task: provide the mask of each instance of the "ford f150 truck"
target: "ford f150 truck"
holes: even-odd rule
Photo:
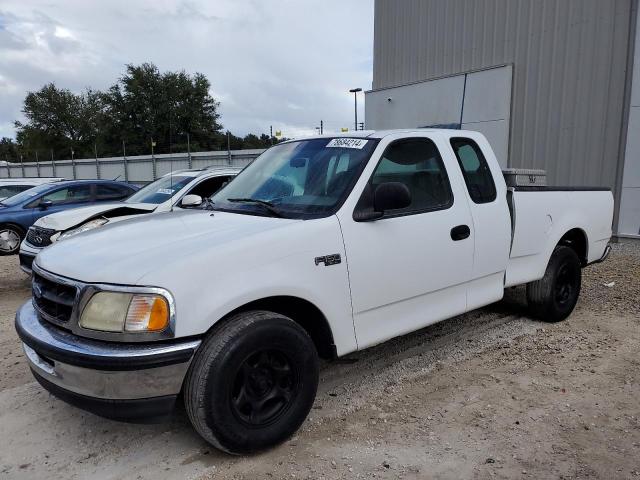
[[[315,399],[319,358],[333,359],[502,299],[505,287],[525,284],[530,315],[552,323],[567,318],[579,298],[582,267],[604,259],[609,251],[614,198],[608,188],[508,187],[490,145],[480,133],[453,130],[417,130],[363,132],[347,137],[318,137],[284,142],[267,150],[213,197],[212,209],[143,216],[80,234],[41,251],[33,262],[32,297],[16,314],[16,327],[35,378],[49,391],[72,404],[121,421],[168,414],[180,394],[194,428],[212,445],[231,453],[255,452],[285,440],[303,423]]]

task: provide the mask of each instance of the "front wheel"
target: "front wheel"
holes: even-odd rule
[[[581,264],[578,256],[574,250],[566,246],[557,246],[553,251],[543,278],[537,281],[528,283],[526,290],[528,307],[531,315],[543,321],[556,322],[563,320],[569,316],[577,303],[581,287]]]
[[[23,236],[21,230],[12,225],[0,226],[0,256],[12,255],[18,253]]]
[[[314,402],[318,383],[318,358],[315,346],[305,330],[288,317],[265,311],[250,311],[235,315],[208,336],[198,350],[190,368],[184,386],[184,401],[187,413],[194,427],[203,438],[216,447],[229,453],[238,454],[256,452],[280,443],[292,435],[304,421]]]

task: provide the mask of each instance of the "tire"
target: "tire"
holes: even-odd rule
[[[216,448],[232,454],[242,454],[260,451],[280,443],[290,437],[305,420],[313,404],[317,390],[319,366],[316,348],[305,330],[288,317],[266,311],[248,311],[233,316],[208,336],[198,350],[188,372],[183,389],[185,407],[191,423],[199,434]]]
[[[24,238],[24,234],[20,228],[14,225],[2,225],[0,228],[0,256],[5,256],[17,254],[20,248],[20,244]]]
[[[568,246],[557,246],[552,254],[542,279],[527,284],[526,290],[528,309],[531,316],[540,320],[548,322],[558,322],[567,318],[573,310],[578,300],[581,286],[581,262],[575,251]]]

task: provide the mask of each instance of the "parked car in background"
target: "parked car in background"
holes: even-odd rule
[[[7,198],[39,185],[66,180],[64,178],[50,177],[44,178],[10,178],[0,179],[0,202]]]
[[[609,255],[614,200],[609,188],[508,186],[494,153],[482,133],[459,130],[419,129],[356,133],[346,137],[319,137],[283,142],[267,150],[211,199],[213,211],[184,210],[170,215],[150,215],[86,233],[45,248],[33,261],[32,297],[17,313],[15,325],[34,377],[50,392],[75,405],[119,420],[168,415],[180,394],[194,428],[213,446],[232,453],[258,452],[286,439],[302,424],[314,402],[319,376],[319,357],[332,359],[503,299],[505,288],[525,284],[529,313],[542,321],[557,322],[569,317],[579,299],[582,268]]]
[[[134,186],[121,182],[105,180],[73,180],[45,184],[37,186],[6,199],[0,203],[0,256],[17,254],[28,229],[34,222],[45,215],[94,203],[111,202],[125,199],[138,189]]]
[[[234,177],[242,169],[231,167],[210,167],[206,169],[184,170],[168,174],[142,188],[124,201],[104,203],[65,211],[45,216],[36,221],[29,229],[20,247],[20,268],[30,274],[33,260],[39,251],[54,242],[101,226],[130,218],[137,215],[166,212],[175,207],[200,207],[206,200]]]

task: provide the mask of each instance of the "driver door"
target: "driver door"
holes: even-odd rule
[[[374,191],[377,186],[386,182],[400,182],[407,186],[411,195],[411,204],[405,208],[385,212],[382,217],[373,221],[355,221],[354,214],[362,204],[361,200],[355,208],[344,208],[338,213],[344,238],[350,282],[354,323],[359,349],[364,348],[466,311],[466,284],[470,280],[473,258],[473,226],[469,207],[451,158],[443,158],[435,142],[426,136],[389,142],[372,173],[368,167],[363,176],[369,172],[367,183],[359,190],[364,195]],[[453,239],[452,231],[463,226],[470,228],[468,237]]]

